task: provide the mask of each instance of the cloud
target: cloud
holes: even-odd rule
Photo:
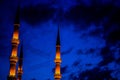
[[[86,76],[88,79],[89,80],[96,80],[97,79],[102,80],[107,79],[107,80],[112,78],[112,76],[110,75],[112,71],[108,70],[101,70],[98,68],[94,68],[94,69],[83,72],[80,74],[80,76],[83,80]]]
[[[73,66],[77,67],[78,65],[79,67],[80,61],[75,61],[73,64]]]
[[[61,52],[62,55],[69,54],[73,51],[73,48],[69,48],[68,50]]]
[[[114,24],[114,27],[116,27],[120,26],[120,8],[116,6],[113,4],[101,5],[93,4],[89,6],[84,5],[80,4],[73,6],[67,11],[66,12],[64,16],[67,22],[68,21],[70,23],[71,23],[75,24],[74,28],[76,33],[76,31],[79,31],[89,29],[91,24],[93,24],[97,27],[100,26],[103,28],[99,29],[99,28],[93,31],[91,31],[90,35],[92,35],[97,36],[102,34],[106,35],[107,32],[111,29],[110,26],[111,28]]]
[[[68,66],[63,66],[65,67],[61,67],[61,74],[65,74],[67,72]]]
[[[78,55],[81,55],[83,52],[80,48],[77,52]]]
[[[92,54],[97,50],[93,48],[90,48],[90,49],[86,51],[86,54],[90,54],[91,53]]]
[[[96,0],[98,1],[92,0],[75,0],[80,4],[82,4],[88,6],[95,4],[98,5],[104,5],[112,3],[114,1],[108,0]]]
[[[36,80],[36,78],[32,78],[31,80]]]
[[[39,24],[43,22],[45,22],[49,20],[54,17],[55,12],[55,8],[51,7],[51,5],[47,4],[37,4],[39,5],[31,6],[33,5],[25,7],[21,9],[21,15],[22,19],[28,23],[28,24],[33,25]]]
[[[97,67],[91,70],[87,70],[83,72],[78,72],[72,73],[69,75],[69,80],[87,80],[85,79],[90,80],[101,80],[108,79],[106,80],[111,79],[113,80],[117,78],[112,78],[111,73],[113,72],[110,70],[101,70]],[[75,74],[77,73],[78,75]]]
[[[94,54],[98,53],[99,49],[100,48],[87,48],[89,49],[81,50],[82,49],[77,50],[77,54],[76,52],[77,55],[86,54]]]
[[[119,65],[120,63],[120,59],[119,57],[116,61]]]
[[[97,6],[93,5],[88,7],[88,6],[81,5],[77,5],[72,7],[71,8],[65,15],[66,19],[75,23],[77,22],[78,24],[80,21],[84,21],[89,24],[90,23],[92,22],[97,23],[104,19],[104,17],[108,16],[111,12],[113,6],[112,5],[102,6]]]
[[[79,80],[79,78],[74,75],[76,74],[72,73],[71,73],[68,78],[68,80]]]
[[[96,25],[96,29],[89,32],[88,34],[89,36],[98,37],[102,37],[103,32],[103,28],[101,29],[102,28],[97,28],[97,27]]]
[[[113,45],[119,42],[120,42],[120,28],[117,29],[112,31],[111,31],[106,38],[106,42],[109,44],[112,44]]]
[[[100,53],[103,59],[104,60],[100,62],[99,65],[99,66],[103,66],[106,65],[111,62],[115,60],[114,58],[114,54],[111,52],[110,47],[106,46],[101,49],[101,53]]]

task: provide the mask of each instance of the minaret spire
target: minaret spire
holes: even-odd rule
[[[60,70],[61,66],[60,68],[61,61],[60,48],[60,39],[59,28],[58,26],[58,31],[56,45],[56,53],[55,60],[54,61],[56,65],[55,70],[54,79],[56,80],[60,80],[61,78],[61,74]]]
[[[60,45],[60,36],[59,32],[59,28],[58,26],[57,38],[56,45]]]
[[[18,76],[17,80],[22,80],[23,68],[22,70],[23,62],[23,45],[22,43],[21,47],[19,60],[18,71]]]
[[[14,30],[12,40],[12,50],[10,58],[10,69],[9,74],[7,79],[10,80],[16,80],[16,64],[18,60],[17,53],[18,53],[17,50],[18,52],[19,38],[19,21],[18,23],[15,21],[14,26]],[[17,14],[15,14],[19,17],[19,13],[18,15],[19,11],[20,10],[17,10]],[[14,19],[18,21],[20,20],[18,19],[20,18],[18,18]]]
[[[20,24],[20,6],[18,6],[16,13],[15,19],[14,23],[16,24]]]

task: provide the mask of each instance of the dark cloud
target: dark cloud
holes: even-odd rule
[[[86,54],[91,54],[95,53],[96,49],[97,50],[99,49],[92,48],[88,49],[87,49],[84,53],[81,49],[77,50],[77,55]]]
[[[75,73],[71,73],[69,76],[69,80],[105,80],[103,79],[110,80],[108,79],[114,80],[118,80],[114,78],[113,79],[111,75],[112,71],[110,70],[100,70],[99,68],[95,68],[91,70],[87,70],[83,72],[82,73],[78,72],[79,75],[75,75]]]
[[[82,61],[78,60],[76,61],[71,65],[74,67],[80,67],[80,62]],[[84,65],[88,66],[92,66],[92,64],[90,63],[88,63]]]
[[[66,54],[70,54],[72,52],[73,48],[69,48],[68,50],[61,52],[62,55]]]
[[[58,23],[58,24],[65,21],[64,16],[65,13],[63,9],[61,8],[57,8],[56,13],[54,19],[53,18],[54,23]]]
[[[77,54],[79,55],[83,53],[84,52],[80,49],[81,50],[77,50]]]
[[[69,80],[79,80],[79,77],[77,77],[73,74],[75,73],[71,73],[69,76]]]
[[[98,28],[94,30],[93,30],[88,33],[89,36],[92,36],[97,37],[95,36],[100,37],[104,37],[100,35],[104,34],[103,33],[103,29]]]
[[[92,54],[97,50],[93,48],[91,48],[85,52],[88,54],[92,53]]]
[[[37,80],[34,78],[32,79],[30,80]]]
[[[76,23],[76,22],[79,23],[81,21],[83,21],[89,24],[90,23],[92,22],[97,23],[104,19],[104,17],[109,16],[112,10],[113,5],[112,7],[112,5],[105,6],[93,5],[88,7],[88,6],[81,5],[77,5],[72,7],[71,8],[65,15],[66,19]]]
[[[75,61],[73,64],[73,66],[77,67],[80,63],[80,61]]]
[[[52,80],[49,78],[47,79],[45,80]]]
[[[67,71],[68,66],[63,66],[65,67],[61,67],[61,74],[65,74]]]
[[[86,80],[101,80],[108,79],[106,80],[112,79],[111,72],[113,71],[107,70],[102,70],[102,71],[98,68],[93,68],[95,69],[84,71],[86,72],[82,72],[80,75],[80,78],[83,79],[86,77],[89,78]]]
[[[113,61],[114,59],[114,57],[108,57],[105,59],[104,57],[103,62],[102,60],[99,64],[99,66],[104,66]]]
[[[106,65],[111,62],[115,60],[114,57],[114,55],[112,51],[111,53],[110,47],[106,46],[101,49],[101,53],[100,53],[103,59],[104,60],[100,62],[99,65],[99,66],[103,66]]]
[[[49,20],[54,17],[55,12],[55,8],[51,7],[51,5],[49,4],[39,4],[35,6],[30,5],[32,6],[28,6],[21,9],[21,15],[22,19],[26,21],[28,23],[32,25],[35,25]]]
[[[109,4],[113,1],[111,0],[76,0],[78,3],[83,4],[87,6],[90,6],[94,4],[99,5],[104,5]]]
[[[113,27],[120,26],[120,8],[118,7],[117,7],[111,3],[112,4],[100,5],[99,5],[95,3],[89,6],[84,5],[80,4],[73,6],[66,12],[64,16],[65,16],[65,19],[69,22],[74,23],[75,25],[74,30],[75,28],[75,32],[78,31],[84,30],[90,28],[91,23],[92,24],[95,24],[97,26],[102,26],[102,28],[101,29],[97,29],[91,32],[90,31],[90,35],[92,35],[97,36],[102,34],[106,35],[107,32],[112,28],[109,28],[113,25],[115,26]]]
[[[109,44],[112,44],[113,45],[119,42],[120,42],[120,28],[117,29],[112,31],[111,31],[106,38],[106,42]]]
[[[120,63],[120,59],[119,57],[116,61],[119,65]]]
[[[92,66],[92,64],[88,63],[90,64],[86,64],[86,66]]]

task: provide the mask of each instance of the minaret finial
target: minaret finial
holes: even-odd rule
[[[16,12],[16,14],[14,24],[19,24],[20,22],[20,6],[18,6]]]
[[[60,36],[59,29],[59,25],[58,27],[57,38],[57,40],[56,45],[60,45]]]
[[[23,62],[23,44],[22,42],[20,52],[20,56],[19,65],[22,66]]]

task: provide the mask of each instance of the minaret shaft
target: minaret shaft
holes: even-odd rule
[[[55,68],[55,72],[54,76],[55,80],[60,80],[61,78],[61,74],[60,67],[61,69],[60,65],[61,63],[60,50],[60,46],[58,44],[56,47],[56,56],[54,61],[56,64]]]
[[[56,45],[56,56],[54,61],[57,62],[61,63],[61,59],[60,50],[60,45]]]
[[[16,62],[11,62],[10,65],[10,71],[9,76],[13,76],[13,78],[16,74]]]
[[[12,50],[10,58],[10,69],[8,77],[8,80],[16,80],[16,64],[18,60],[17,53],[18,49],[17,51],[19,43],[19,39],[18,34],[19,36],[18,28],[19,26],[14,25],[14,30],[12,40]]]
[[[56,63],[55,74],[61,75],[59,74],[61,74],[60,71],[60,64],[58,63]]]

